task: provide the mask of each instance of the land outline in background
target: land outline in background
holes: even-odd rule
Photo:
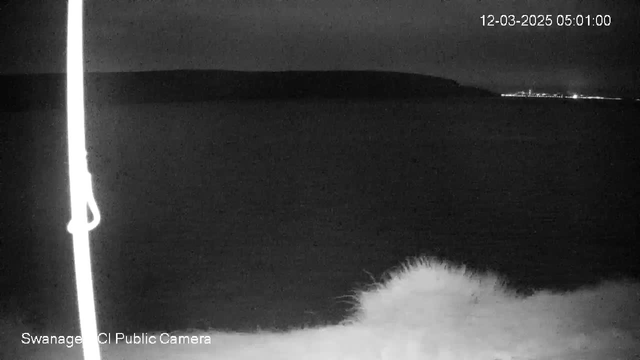
[[[91,73],[85,75],[86,102],[96,104],[118,104],[195,102],[219,100],[290,99],[316,99],[321,98],[336,99],[389,99],[447,97],[499,97],[499,94],[479,88],[463,86],[452,80],[418,74],[377,71],[307,71],[255,72],[216,70],[176,70],[166,71]],[[66,74],[0,74],[0,110],[17,111],[64,108],[66,104]]]

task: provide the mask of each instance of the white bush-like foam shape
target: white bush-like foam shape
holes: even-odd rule
[[[386,275],[386,280],[359,291],[353,296],[357,303],[352,316],[339,325],[272,333],[268,332],[248,333],[192,332],[187,335],[202,335],[211,339],[211,344],[151,345],[110,344],[101,346],[103,359],[291,359],[328,360],[332,359],[395,360],[461,360],[468,359],[489,360],[556,359],[560,360],[581,359],[637,359],[640,355],[640,284],[629,281],[606,282],[596,286],[565,293],[538,292],[530,296],[521,296],[506,288],[499,276],[489,273],[475,273],[465,268],[430,258],[415,258]],[[23,345],[16,350],[19,357],[34,359],[81,359],[80,347],[66,348],[60,345]],[[21,340],[16,333],[15,338],[6,340]]]

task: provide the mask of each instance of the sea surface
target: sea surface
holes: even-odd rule
[[[350,312],[352,290],[379,280],[382,273],[414,255],[434,256],[502,274],[511,285],[526,292],[538,288],[568,290],[606,278],[640,276],[640,107],[629,103],[491,98],[487,99],[238,101],[107,106],[88,103],[86,115],[88,161],[103,222],[90,234],[99,325],[103,331],[133,332],[194,328],[235,330],[284,328],[337,322]],[[65,230],[70,217],[67,167],[66,114],[64,110],[0,113],[2,168],[0,180],[3,201],[0,240],[2,300],[5,310],[40,328],[68,329],[77,325],[71,237]]]

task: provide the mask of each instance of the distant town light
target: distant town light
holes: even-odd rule
[[[568,95],[557,93],[553,94],[533,92],[530,88],[528,92],[524,91],[520,91],[515,93],[511,93],[501,94],[502,97],[518,97],[545,98],[568,99],[585,99],[608,100],[622,100],[622,98],[616,98],[596,96],[591,96],[578,94]]]

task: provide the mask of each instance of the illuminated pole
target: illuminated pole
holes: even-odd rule
[[[71,215],[72,219],[67,228],[73,237],[74,259],[78,305],[84,360],[100,360],[99,345],[97,341],[97,327],[94,301],[88,232],[97,226],[100,220],[100,216],[92,192],[91,177],[88,171],[85,141],[84,110],[83,47],[82,0],[68,0],[67,55],[67,108]],[[93,222],[88,223],[87,205],[93,213]]]

